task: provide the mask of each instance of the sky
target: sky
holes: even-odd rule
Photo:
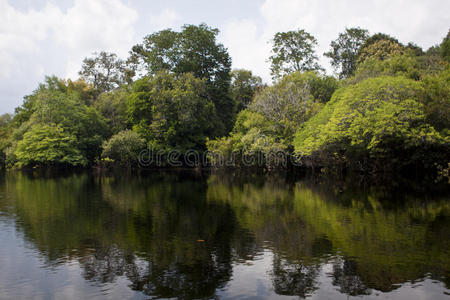
[[[329,50],[330,42],[348,27],[359,27],[367,29],[372,33],[383,32],[398,38],[403,43],[414,42],[425,49],[440,43],[450,28],[450,1],[446,0],[254,0],[229,0],[225,1],[207,0],[58,0],[0,0],[0,113],[12,113],[23,101],[23,96],[30,94],[47,75],[76,79],[83,58],[91,56],[93,52],[105,51],[117,53],[121,58],[126,58],[132,46],[141,42],[144,36],[166,28],[177,30],[184,24],[197,24],[204,23],[220,30],[218,39],[228,50],[232,58],[232,68],[245,68],[262,77],[266,82],[270,82],[269,64],[267,60],[270,55],[270,40],[276,32],[303,29],[315,36],[318,41],[317,53],[321,64],[331,73],[330,61],[322,54]]]

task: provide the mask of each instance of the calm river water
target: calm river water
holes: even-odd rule
[[[99,299],[198,298],[275,299],[279,298],[338,299],[450,299],[450,203],[448,186],[427,188],[418,183],[411,184],[369,185],[353,179],[347,182],[303,179],[287,180],[280,176],[247,176],[242,178],[221,174],[209,175],[159,172],[151,175],[133,176],[96,176],[86,173],[55,176],[33,176],[22,173],[7,173],[0,176],[0,299]]]

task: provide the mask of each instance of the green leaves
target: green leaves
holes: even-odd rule
[[[31,95],[27,97],[22,107],[18,109],[13,121],[13,128],[7,152],[7,160],[10,165],[17,162],[17,166],[52,165],[85,165],[94,161],[100,154],[102,141],[109,134],[103,119],[97,111],[92,107],[87,106],[84,96],[86,96],[85,85],[78,82],[64,81],[52,76]],[[53,138],[61,142],[60,148],[52,148],[49,141]],[[38,148],[31,148],[36,153],[27,153],[25,146]],[[42,148],[32,143],[43,144]]]
[[[197,79],[191,74],[176,75],[165,72],[160,72],[156,76],[146,77],[135,82],[128,103],[128,111],[133,128],[147,140],[153,146],[164,149],[175,149],[180,150],[199,149],[203,148],[206,138],[212,135],[215,118],[214,104],[205,97],[206,84],[204,80]]]
[[[112,159],[116,163],[121,166],[125,166],[130,167],[137,164],[138,160],[140,151],[146,148],[145,141],[139,134],[133,131],[129,130],[124,130],[111,137],[109,140],[103,143],[103,150],[102,155],[104,158],[108,158]]]
[[[238,112],[247,107],[251,102],[256,92],[262,88],[262,79],[258,76],[254,76],[251,71],[243,69],[236,69],[231,72],[232,81],[230,90],[231,96],[235,104],[237,112]]]
[[[133,47],[132,52],[133,60],[141,63],[141,69],[147,70],[147,75],[155,75],[159,72],[164,71],[175,74],[180,75],[191,73],[197,78],[205,80],[206,93],[205,96],[212,101],[216,109],[217,116],[219,120],[215,124],[216,135],[225,135],[232,127],[235,115],[235,107],[233,101],[229,95],[231,63],[231,59],[226,48],[216,40],[219,30],[208,27],[205,23],[198,26],[192,25],[183,25],[181,32],[175,32],[170,29],[163,30],[150,35],[144,38],[144,43]]]
[[[16,151],[15,152],[18,167],[44,165],[58,165],[81,166],[85,166],[87,162],[86,158],[82,155],[81,151],[77,149],[75,137],[64,131],[62,127],[55,124],[48,125],[38,124],[33,126],[30,130],[25,133],[23,139],[18,142]]]
[[[272,51],[273,55],[268,58],[271,63],[271,74],[274,79],[278,79],[287,74],[300,71],[321,70],[321,68],[317,62],[317,57],[315,54],[315,48],[317,45],[317,40],[309,33],[303,30],[299,30],[295,31],[281,32],[276,33],[273,39],[273,44]]]
[[[356,68],[356,63],[360,47],[364,44],[368,37],[368,31],[364,29],[358,28],[346,28],[344,33],[340,33],[338,38],[336,40],[332,41],[330,45],[331,47],[330,51],[323,54],[330,58],[332,66],[339,72],[339,78],[347,78],[353,74]]]
[[[388,152],[395,156],[399,155],[398,151],[405,150],[415,147],[426,147],[433,144],[439,145],[445,143],[444,139],[433,128],[426,123],[424,108],[420,101],[423,90],[420,83],[400,77],[379,77],[365,80],[357,84],[346,87],[335,93],[332,100],[326,105],[324,109],[315,116],[297,131],[294,141],[295,151],[300,156],[322,155],[330,151],[336,151],[346,157],[350,153],[368,154],[374,158],[385,158]]]

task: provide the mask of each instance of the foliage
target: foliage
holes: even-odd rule
[[[237,116],[235,125],[229,137],[225,137],[214,140],[208,140],[206,144],[211,154],[210,158],[215,165],[223,164],[225,162],[230,162],[239,166],[243,161],[240,159],[244,156],[255,158],[259,154],[266,162],[253,160],[249,160],[250,164],[266,163],[266,165],[270,163],[268,160],[270,153],[274,155],[280,151],[286,151],[286,145],[277,131],[275,125],[261,114],[249,109],[243,109]],[[231,160],[235,157],[235,161]]]
[[[196,79],[191,73],[178,75],[161,72],[154,76],[145,77],[136,81],[133,85],[128,104],[128,111],[133,129],[148,141],[150,147],[157,149],[175,149],[179,150],[202,149],[205,144],[206,137],[212,136],[215,115],[214,104],[205,97],[206,89],[205,80]]]
[[[428,149],[435,147],[444,147],[450,141],[443,137],[431,126],[427,124],[423,106],[420,102],[420,98],[423,93],[423,89],[420,83],[400,77],[390,77],[385,76],[365,80],[355,85],[351,85],[339,90],[333,95],[333,99],[320,112],[297,131],[294,144],[296,154],[303,157],[307,157],[325,164],[334,161],[347,162],[367,159],[388,160],[393,166],[398,159],[408,161],[425,159],[425,157],[408,157],[408,151],[419,148]]]
[[[135,61],[140,61],[149,74],[147,75],[154,75],[160,71],[168,71],[169,73],[182,74],[191,73],[197,78],[206,79],[206,90],[209,100],[213,101],[220,121],[216,124],[219,136],[224,134],[231,129],[234,116],[234,104],[228,93],[231,79],[230,75],[231,67],[231,59],[225,47],[216,41],[219,30],[208,27],[205,23],[198,26],[192,25],[183,25],[181,32],[176,32],[169,29],[163,30],[147,36],[142,44],[135,45],[132,49],[132,55]]]
[[[400,42],[395,38],[383,33],[377,33],[375,34],[374,34],[368,38],[367,38],[363,44],[359,49],[359,53],[360,53],[375,43],[381,41],[386,41],[390,42],[394,44],[400,44]]]
[[[230,90],[232,98],[236,106],[237,113],[238,112],[247,107],[251,102],[256,92],[263,87],[262,83],[262,79],[258,76],[254,76],[251,71],[243,69],[236,69],[231,72],[231,78],[232,78]]]
[[[8,142],[10,137],[12,116],[9,114],[4,114],[0,116],[0,166],[4,166],[6,161],[6,154],[5,152],[8,146]]]
[[[28,159],[23,151],[25,136],[28,141],[39,141],[47,135],[63,140],[64,147],[68,145],[83,158],[60,164],[73,165],[92,164],[100,159],[103,145],[121,141],[137,133],[154,150],[216,150],[226,156],[262,153],[266,162],[268,152],[282,150],[289,154],[295,152],[313,162],[342,164],[352,163],[364,165],[368,162],[391,162],[446,165],[445,157],[448,153],[450,111],[449,34],[441,43],[424,51],[413,43],[403,45],[393,37],[380,33],[368,37],[367,29],[347,28],[332,42],[330,51],[326,53],[342,80],[322,74],[314,51],[318,41],[304,30],[275,33],[270,59],[272,76],[275,80],[271,87],[263,84],[261,78],[244,69],[231,70],[231,59],[226,48],[217,41],[219,30],[202,25],[184,25],[179,32],[167,29],[146,36],[142,43],[134,46],[126,62],[112,53],[102,52],[84,60],[80,73],[81,79],[74,81],[48,77],[23,102],[12,117],[0,116],[0,164],[12,165],[55,164],[61,159],[38,160]],[[126,165],[120,155],[113,155],[115,160]],[[44,157],[53,150],[45,150]]]
[[[127,102],[130,93],[128,89],[120,88],[109,92],[105,92],[100,95],[93,105],[98,112],[102,115],[111,132],[115,134],[122,130],[125,130],[128,126]]]
[[[449,63],[450,63],[450,30],[449,30],[446,37],[443,40],[440,46],[440,53],[442,58]]]
[[[405,49],[404,46],[397,42],[394,42],[390,40],[379,40],[361,49],[358,56],[357,60],[357,64],[360,64],[368,59],[385,60],[395,55],[402,55]]]
[[[321,68],[317,62],[317,57],[315,53],[315,48],[317,45],[317,41],[314,36],[303,30],[298,30],[296,31],[280,32],[276,33],[272,41],[273,44],[272,49],[272,56],[268,57],[271,64],[271,73],[274,79],[278,79],[287,74],[294,72],[316,70],[320,70]]]
[[[259,113],[273,123],[279,135],[284,139],[286,144],[290,144],[293,135],[298,127],[321,109],[321,102],[326,102],[336,88],[335,82],[312,71],[303,73],[294,73],[284,77],[275,85],[266,88],[257,94],[253,102],[250,106],[251,109]]]
[[[239,113],[234,127],[229,137],[207,142],[208,150],[227,159],[233,154],[242,155],[249,155],[261,153],[264,157],[267,166],[270,162],[268,157],[282,150],[286,155],[291,151],[292,139],[296,129],[312,116],[320,110],[321,102],[326,102],[336,88],[337,82],[312,71],[303,73],[293,73],[282,78],[280,82],[271,87],[267,87],[257,93],[253,101],[248,108]]]
[[[75,136],[72,135],[64,131],[62,127],[54,124],[47,125],[45,124],[37,124],[32,126],[30,130],[25,133],[23,139],[18,142],[16,151],[15,152],[18,167],[31,166],[31,167],[36,166],[48,165],[55,166],[61,165],[66,166],[83,166],[87,164],[87,160],[77,148]]]
[[[425,96],[422,101],[425,107],[425,114],[427,122],[433,126],[436,129],[440,131],[446,130],[446,134],[450,135],[449,128],[450,130],[450,68],[447,69],[439,73],[430,75],[424,78],[423,81]]]
[[[402,54],[394,54],[388,58],[381,60],[375,57],[369,57],[359,64],[356,70],[354,77],[348,79],[348,82],[355,83],[371,77],[384,76],[382,75],[393,76],[402,76],[419,81],[423,74],[427,73],[427,70],[422,68],[420,60],[409,52]]]
[[[94,57],[84,59],[79,74],[84,80],[93,85],[94,89],[100,93],[106,91],[110,91],[126,83],[129,83],[134,75],[134,70],[126,65],[125,61],[118,58],[116,54],[103,51],[99,53],[94,53]]]
[[[102,140],[107,136],[108,132],[103,119],[95,109],[86,105],[84,100],[80,97],[82,94],[78,92],[70,82],[66,82],[55,77],[50,77],[34,92],[25,98],[23,105],[17,109],[12,124],[14,128],[9,142],[12,147],[9,152],[11,155],[11,163],[14,163],[14,158],[17,154],[15,148],[29,130],[34,126],[51,126],[55,125],[69,135],[74,137],[75,141],[69,144],[82,153],[84,159],[92,163],[96,157],[100,155]]]
[[[102,157],[111,159],[119,165],[124,166],[130,167],[137,164],[138,160],[139,154],[145,147],[145,140],[141,138],[139,134],[133,131],[129,130],[125,130],[119,132],[103,143],[103,148]]]
[[[365,42],[368,37],[368,31],[358,27],[354,28],[346,28],[344,33],[340,33],[337,39],[330,43],[331,48],[329,52],[323,54],[331,59],[331,64],[335,69],[339,71],[339,78],[347,78],[353,74],[356,68],[356,62],[361,45]]]

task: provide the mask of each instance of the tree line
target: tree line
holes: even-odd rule
[[[144,149],[166,152],[174,150],[181,153],[191,150],[216,153],[226,158],[261,155],[267,168],[275,167],[269,154],[282,151],[310,167],[329,167],[350,168],[365,171],[407,166],[446,169],[450,155],[450,33],[437,45],[425,50],[413,43],[403,44],[395,38],[383,33],[372,34],[361,28],[346,28],[330,45],[330,50],[325,53],[334,69],[334,76],[327,75],[318,62],[317,39],[303,29],[276,33],[272,40],[272,54],[269,58],[273,83],[268,85],[249,70],[231,68],[231,59],[226,47],[217,41],[218,29],[202,25],[185,25],[178,31],[167,29],[146,36],[141,43],[132,47],[125,61],[113,53],[101,52],[84,59],[77,81],[48,76],[23,102],[12,115],[6,114],[0,117],[0,145],[1,163],[6,167],[81,167],[110,164],[131,167],[137,165],[138,154]]]

